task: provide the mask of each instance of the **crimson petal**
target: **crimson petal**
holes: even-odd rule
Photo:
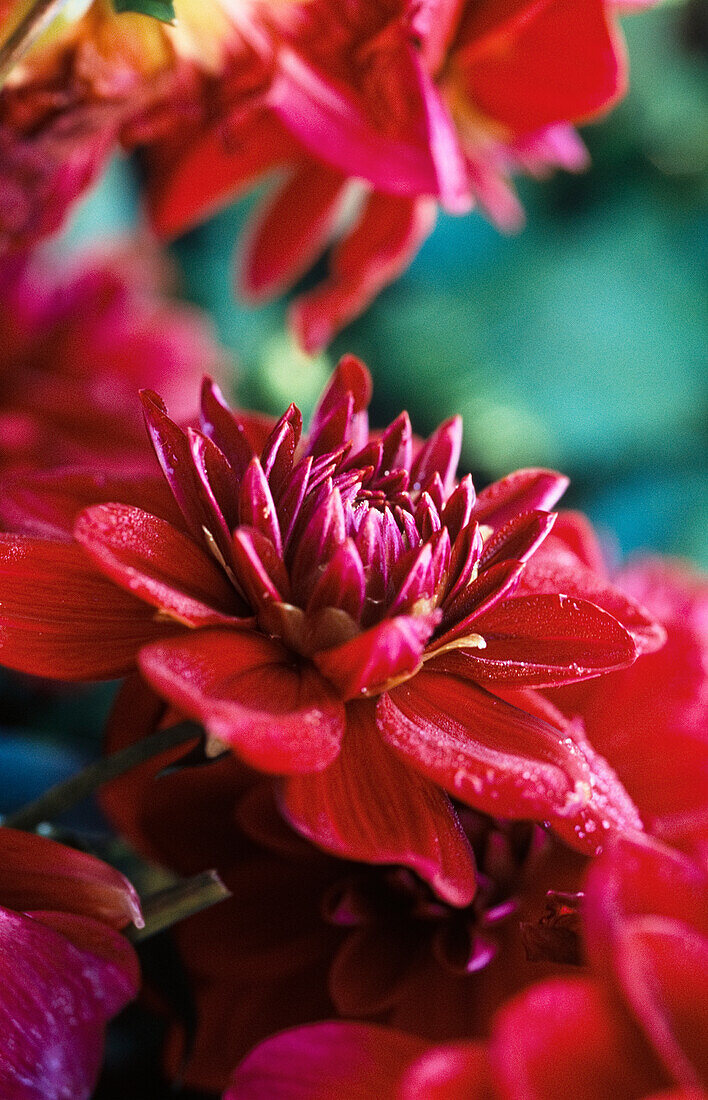
[[[492,484],[479,493],[471,515],[479,524],[488,526],[495,530],[522,512],[533,510],[549,511],[563,494],[569,483],[569,478],[554,471],[536,468],[519,470]]]
[[[581,747],[565,732],[496,698],[479,687],[459,677],[425,670],[378,699],[377,720],[383,739],[406,758],[407,762],[456,797],[479,811],[499,817],[548,821],[562,832],[564,839],[581,850],[595,852],[598,845],[598,819],[607,812],[606,788],[603,784],[598,805],[594,805],[595,776]],[[623,800],[616,817],[624,823],[627,817]],[[594,824],[588,831],[586,825],[591,816]],[[640,827],[635,816],[630,825]]]
[[[325,768],[337,755],[344,728],[344,707],[331,689],[312,666],[295,664],[291,655],[274,641],[255,633],[207,629],[143,648],[139,663],[145,678],[184,714],[201,722],[213,736],[232,746],[246,762],[263,771],[279,774],[305,772]]]
[[[354,698],[368,691],[382,690],[388,682],[400,676],[413,673],[420,664],[426,643],[437,623],[436,615],[412,616],[401,615],[385,620],[338,646],[318,652],[313,659],[320,671],[333,683],[344,698]]]
[[[485,640],[485,648],[447,653],[436,659],[435,666],[477,681],[511,688],[524,686],[549,687],[581,680],[633,664],[637,650],[630,635],[615,618],[588,601],[557,594],[534,596],[515,596],[505,600],[474,620],[475,629]]]
[[[0,658],[7,667],[31,674],[69,680],[111,678],[119,676],[133,668],[140,645],[175,632],[175,625],[156,622],[154,609],[102,576],[91,563],[82,549],[75,544],[32,539],[22,536],[0,535]]]
[[[87,509],[77,520],[74,535],[100,570],[118,584],[177,621],[189,626],[215,625],[221,623],[237,624],[247,611],[222,570],[194,541],[163,520],[135,508],[118,504],[106,504]]]
[[[327,851],[352,860],[378,864],[402,864],[416,871],[443,899],[455,906],[466,906],[475,893],[475,867],[473,854],[447,797],[429,781],[412,771],[382,741],[375,724],[375,703],[352,703],[347,709],[347,730],[339,757],[325,770],[313,775],[291,777],[285,783],[282,796],[282,809],[296,830]]]

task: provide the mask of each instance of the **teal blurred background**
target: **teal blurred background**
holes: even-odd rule
[[[519,465],[547,464],[563,469],[573,480],[567,503],[586,509],[597,523],[616,533],[622,553],[641,546],[686,555],[708,564],[708,509],[706,487],[708,299],[705,266],[708,238],[708,86],[705,63],[708,17],[703,4],[673,4],[624,20],[632,66],[630,96],[609,118],[584,130],[594,165],[582,176],[559,174],[547,181],[519,181],[529,224],[522,234],[506,239],[476,214],[460,219],[444,217],[407,274],[338,338],[328,356],[311,361],[298,353],[284,331],[285,301],[252,311],[233,298],[232,245],[254,201],[253,195],[176,242],[171,250],[181,268],[182,292],[208,310],[239,366],[234,392],[241,404],[280,412],[293,398],[307,411],[338,354],[350,350],[366,360],[376,378],[374,416],[380,424],[407,406],[417,431],[427,433],[445,416],[461,411],[466,422],[463,462],[481,484]],[[67,240],[72,245],[135,225],[137,189],[131,165],[115,161],[105,181],[75,215]]]

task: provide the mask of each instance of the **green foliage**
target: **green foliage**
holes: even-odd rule
[[[175,12],[172,0],[112,0],[114,10],[118,13],[133,12],[143,14],[154,18],[162,22],[171,23],[175,21]]]

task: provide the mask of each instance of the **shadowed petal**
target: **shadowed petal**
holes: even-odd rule
[[[339,757],[325,770],[313,775],[291,777],[284,785],[281,805],[292,826],[319,846],[347,859],[379,864],[402,864],[414,870],[452,905],[467,906],[475,893],[475,869],[473,855],[457,818],[446,796],[426,779],[412,771],[381,740],[375,721],[375,703],[352,703],[347,709],[347,730]]]
[[[180,622],[190,626],[214,625],[227,622],[235,625],[248,611],[221,568],[196,543],[166,522],[139,509],[117,504],[108,504],[87,509],[77,520],[75,536],[101,571],[124,588]]]
[[[129,882],[118,871],[92,856],[43,837],[5,827],[0,832],[0,904],[17,910],[44,909],[79,913],[120,929],[132,922],[142,927],[142,921],[137,894]]]
[[[80,547],[71,543],[32,539],[21,536],[0,535],[0,659],[9,668],[37,675],[70,680],[114,678],[134,667],[138,649],[145,643],[175,633],[175,624],[156,622],[154,608],[121,589],[98,572]]]
[[[262,771],[284,774],[323,769],[336,757],[344,728],[344,707],[313,667],[295,663],[291,655],[275,642],[254,633],[207,629],[193,632],[178,639],[145,647],[140,654],[140,668],[147,680],[185,714],[203,723],[212,735],[230,745],[248,763]]]
[[[407,1034],[380,1026],[338,1022],[316,1024],[281,1033],[258,1046],[238,1067],[223,1100],[263,1100],[266,1096],[283,1100],[331,1100],[334,1095],[345,1100],[379,1100],[396,1095],[397,1084],[408,1063],[426,1049],[426,1043]]]

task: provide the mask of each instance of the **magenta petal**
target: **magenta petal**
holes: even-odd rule
[[[276,510],[269,484],[258,458],[254,457],[250,462],[244,473],[239,489],[239,521],[241,525],[249,526],[255,529],[272,544],[278,554],[282,556],[282,545],[280,528]]]
[[[479,493],[471,515],[481,524],[496,529],[506,523],[519,513],[531,510],[542,510],[547,511],[553,508],[569,484],[568,478],[554,471],[542,469],[530,468],[517,471],[492,484]]]
[[[416,490],[425,487],[427,481],[436,472],[442,480],[445,493],[449,493],[454,485],[455,474],[461,451],[462,437],[462,417],[456,416],[442,423],[420,448],[411,466],[410,478],[411,490]]]
[[[513,688],[522,686],[549,687],[577,681],[632,664],[636,656],[635,645],[629,633],[610,615],[587,601],[562,595],[514,596],[497,604],[489,611],[474,620],[474,630],[485,639],[485,648],[450,652],[436,659],[436,666],[480,682]]]
[[[375,703],[352,703],[347,709],[347,728],[340,754],[330,767],[314,775],[290,777],[283,787],[282,809],[296,830],[324,849],[344,858],[376,864],[401,864],[415,870],[445,900],[456,906],[468,905],[475,893],[475,867],[472,852],[447,797],[434,785],[410,769],[382,741],[375,723]]]
[[[280,602],[287,601],[290,595],[289,580],[282,558],[268,539],[255,529],[242,527],[235,532],[233,540],[233,559],[236,580],[251,606],[255,609],[259,609],[272,601]]]
[[[344,728],[344,707],[332,690],[312,666],[295,662],[290,654],[277,643],[255,633],[208,629],[191,632],[175,640],[144,647],[140,655],[140,668],[147,680],[181,712],[203,723],[212,735],[230,745],[248,763],[260,770],[281,775],[323,769],[336,757]]]
[[[284,1032],[260,1044],[238,1067],[223,1100],[263,1100],[267,1097],[280,1100],[331,1100],[336,1096],[352,1100],[382,1100],[396,1095],[398,1083],[408,1064],[426,1049],[426,1043],[405,1033],[374,1025],[335,1022],[311,1025]]]
[[[347,539],[334,553],[317,583],[307,606],[306,615],[314,615],[318,610],[327,607],[337,608],[347,613],[355,622],[359,621],[365,593],[365,573],[359,553],[352,539]]]
[[[78,948],[63,935],[32,917],[0,909],[0,1033],[2,1037],[2,1057],[0,1061],[0,1094],[10,1100],[70,1097],[74,1100],[89,1100],[102,1062],[105,1023],[137,993],[137,970],[131,953],[123,953],[124,967]]]
[[[482,1043],[469,1042],[449,1043],[433,1047],[410,1066],[404,1077],[400,1093],[400,1100],[489,1100],[492,1093],[491,1078],[487,1053]]]
[[[555,521],[555,514],[542,511],[522,512],[501,526],[485,541],[480,558],[480,568],[486,568],[497,563],[511,558],[523,562],[530,558],[550,533]]]
[[[121,589],[98,572],[80,546],[71,543],[29,539],[22,536],[0,535],[0,655],[6,667],[31,674],[69,680],[95,679],[118,677],[134,667],[138,649],[145,643],[175,632],[175,625],[156,621],[154,608]]]
[[[497,817],[550,821],[553,826],[559,825],[565,839],[581,850],[597,850],[597,836],[586,834],[585,825],[588,813],[598,815],[607,805],[593,806],[594,777],[581,748],[564,732],[508,704],[459,677],[426,670],[378,699],[377,722],[384,740],[405,757],[407,762],[460,800],[474,808]]]
[[[121,586],[178,622],[190,626],[214,625],[227,622],[234,624],[248,612],[221,568],[196,543],[168,523],[139,509],[117,504],[106,504],[87,509],[76,521],[75,536],[101,571]]]
[[[383,690],[386,684],[400,676],[412,674],[420,664],[426,644],[437,622],[435,615],[421,616],[400,615],[383,621],[339,646],[318,652],[313,659],[320,670],[336,687],[343,698],[349,699],[365,693]]]
[[[237,480],[241,478],[258,448],[254,447],[243,422],[234,416],[218,386],[212,380],[207,378],[202,385],[200,422],[203,432],[214,441],[226,458]]]

